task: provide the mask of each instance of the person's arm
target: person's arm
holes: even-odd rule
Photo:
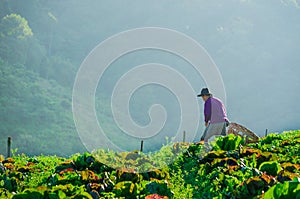
[[[210,122],[211,116],[211,100],[209,99],[205,102],[204,107],[205,126],[207,127],[208,125],[209,120]]]

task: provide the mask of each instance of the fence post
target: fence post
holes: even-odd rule
[[[265,134],[265,138],[268,134],[268,129],[266,129]]]
[[[143,152],[143,146],[144,142],[145,141],[141,140],[141,147],[140,145],[141,149],[140,147],[140,152]]]
[[[185,142],[186,138],[186,131],[183,131],[183,142]]]
[[[7,142],[7,158],[10,157],[11,157],[11,137],[8,137]]]

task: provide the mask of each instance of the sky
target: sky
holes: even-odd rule
[[[299,7],[295,6],[292,1],[231,1],[227,2],[221,1],[163,1],[158,4],[154,4],[147,1],[140,2],[136,1],[119,3],[113,2],[106,6],[108,10],[119,10],[110,17],[105,18],[107,30],[112,35],[129,29],[147,27],[161,27],[178,31],[190,37],[200,44],[207,52],[219,70],[224,84],[226,99],[216,93],[214,95],[223,99],[226,104],[229,120],[241,124],[260,135],[264,135],[266,128],[271,132],[279,132],[292,129],[299,129],[300,109],[298,103],[300,99],[299,89],[300,81],[298,77],[300,73],[300,55],[300,43],[298,35],[300,35],[300,26],[298,22],[300,18],[300,12]],[[196,91],[207,86],[204,80],[208,77],[197,76],[191,66],[178,60],[178,56],[168,57],[164,55],[152,54],[155,58],[151,60],[151,56],[144,56],[144,58],[136,52],[137,56],[135,58],[141,62],[158,62],[165,63],[178,70],[185,75]],[[203,102],[197,98],[200,109],[200,126],[198,131],[203,131]],[[123,56],[124,63],[131,63],[133,67],[136,62]],[[163,99],[158,95],[157,99]]]

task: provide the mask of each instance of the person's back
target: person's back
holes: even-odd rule
[[[220,99],[214,97],[210,97],[205,103],[208,103],[209,101],[211,108],[211,114],[210,123],[215,123],[224,122],[228,121],[228,120],[225,107],[221,100],[218,100]]]
[[[228,123],[228,120],[225,107],[221,100],[212,96],[212,95],[206,87],[201,90],[201,94],[198,95],[198,97],[202,97],[203,101],[205,102],[204,107],[204,112],[205,124],[206,128],[203,135],[202,134],[201,140],[204,140],[204,142],[207,142],[209,138],[215,135],[226,135],[226,127]]]

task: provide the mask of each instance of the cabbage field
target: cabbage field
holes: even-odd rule
[[[192,143],[176,143],[164,146],[161,150],[152,154],[144,154],[138,151],[117,153],[112,151],[99,150],[92,153],[75,154],[68,158],[53,156],[43,156],[29,157],[23,154],[13,155],[10,159],[0,155],[0,198],[26,199],[85,198],[89,199],[98,198],[118,198],[133,199],[137,198],[158,199],[176,198],[180,199],[191,198],[226,198],[230,199],[241,198],[300,198],[300,131],[291,131],[278,134],[272,134],[260,139],[259,143],[245,144],[241,137],[230,135],[219,138],[213,143],[210,150],[200,144]],[[113,167],[107,166],[104,162],[114,163]],[[159,169],[149,169],[155,164]],[[167,160],[171,160],[169,165]]]

